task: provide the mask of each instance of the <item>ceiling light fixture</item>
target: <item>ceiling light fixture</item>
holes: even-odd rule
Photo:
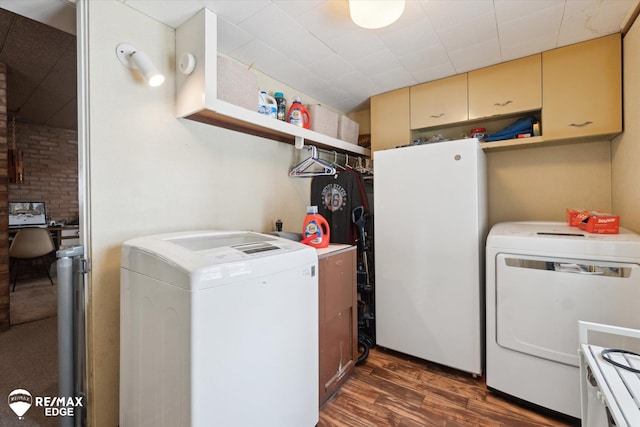
[[[160,85],[164,82],[165,78],[154,65],[148,56],[144,52],[137,50],[132,46],[123,42],[116,47],[116,54],[121,63],[131,69],[138,69],[150,86],[155,87]]]
[[[349,0],[349,6],[351,18],[356,25],[368,29],[375,29],[384,27],[389,25],[396,21],[403,13],[405,5],[405,0]]]

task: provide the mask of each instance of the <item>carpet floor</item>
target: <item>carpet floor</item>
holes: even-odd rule
[[[0,427],[41,427],[58,426],[61,418],[45,416],[44,408],[33,405],[25,414],[24,419],[20,420],[7,404],[8,395],[14,390],[20,388],[29,391],[34,398],[38,396],[58,396],[57,311],[57,292],[56,277],[53,275],[54,287],[46,276],[31,278],[21,278],[17,281],[16,290],[10,293],[10,311],[11,327],[8,331],[0,333]]]
[[[55,396],[59,395],[58,388],[57,326],[57,316],[12,326],[8,331],[0,333],[0,403],[0,422],[0,426],[15,427],[58,426],[60,421],[59,417],[45,417],[44,408],[33,406],[25,414],[24,419],[20,420],[7,404],[8,395],[15,389],[26,389],[33,397],[40,396]]]
[[[56,316],[57,310],[57,293],[56,276],[53,277],[54,285],[53,287],[47,276],[40,278],[18,280],[15,291],[10,292],[10,317],[12,326]]]

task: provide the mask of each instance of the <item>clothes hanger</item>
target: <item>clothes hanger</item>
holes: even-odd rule
[[[311,156],[293,167],[289,173],[289,177],[304,177],[313,176],[334,175],[336,174],[336,170],[334,166],[318,158],[317,149],[315,146],[308,146],[312,152]]]
[[[337,161],[337,157],[338,153],[335,151],[333,151],[334,157],[333,164],[336,169],[345,170],[346,170],[346,167],[342,165],[340,165]],[[346,154],[345,155],[346,157]],[[345,163],[346,165],[346,162]]]

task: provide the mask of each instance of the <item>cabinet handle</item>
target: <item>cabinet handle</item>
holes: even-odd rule
[[[338,266],[340,266],[344,264],[344,261],[343,260],[339,260],[334,263]]]
[[[513,102],[512,100],[508,100],[508,101],[500,103],[501,102],[494,103],[494,106],[503,107],[508,105],[512,103]]]
[[[567,126],[573,127],[577,127],[579,128],[584,127],[588,125],[593,124],[593,122],[591,121],[587,121],[580,124],[572,123]]]
[[[445,114],[446,113],[441,113],[437,115],[431,115],[430,117],[435,119],[436,118],[440,118],[444,116]]]

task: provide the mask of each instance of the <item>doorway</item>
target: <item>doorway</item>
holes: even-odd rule
[[[0,198],[0,209],[7,211],[9,201],[45,202],[47,225],[74,225],[76,236],[66,233],[63,245],[79,244],[77,233],[80,217],[79,213],[78,170],[77,80],[76,35],[69,33],[75,31],[75,8],[70,3],[66,6],[72,14],[73,26],[67,25],[64,31],[29,18],[29,8],[36,6],[27,2],[16,2],[15,6],[25,8],[24,13],[0,8],[0,74],[5,85],[0,107],[6,132],[0,132],[0,145],[4,151],[15,149],[22,153],[24,172],[21,179],[7,179],[6,192]],[[23,266],[14,291],[10,279],[8,251],[11,233],[7,221],[0,221],[0,232],[4,237],[5,245],[0,245],[0,251],[7,251],[0,258],[0,359],[4,361],[0,378],[0,394],[4,400],[12,390],[20,388],[31,390],[33,396],[58,396],[57,340],[55,252],[46,258],[54,281],[52,286],[41,265]],[[58,425],[60,417],[44,417],[43,411],[31,410],[27,417],[41,425]],[[5,403],[0,408],[0,425],[13,425],[18,419]],[[48,296],[43,299],[40,290],[47,291]],[[5,367],[12,375],[5,375]],[[22,312],[16,314],[17,305]]]

